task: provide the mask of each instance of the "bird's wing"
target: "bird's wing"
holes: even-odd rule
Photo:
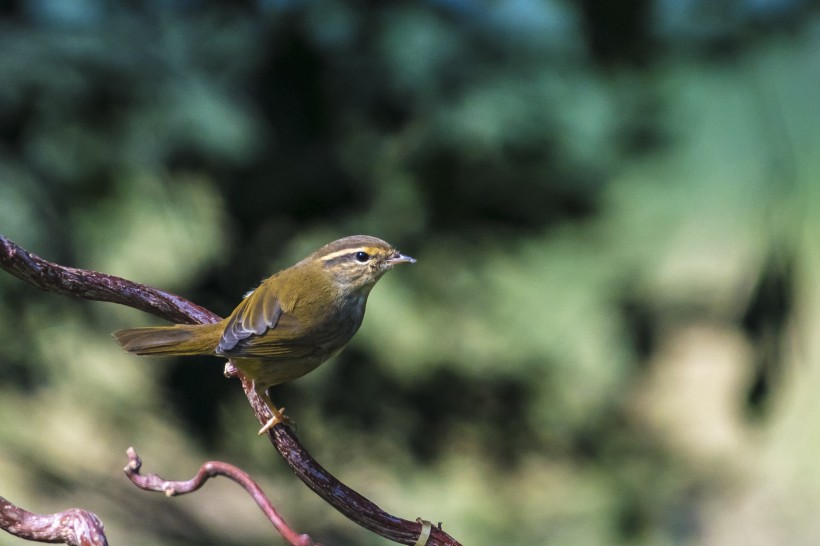
[[[260,336],[269,330],[277,327],[283,313],[279,298],[271,292],[267,284],[263,284],[241,302],[228,320],[216,350],[218,354],[230,355],[236,347],[239,342],[255,335]]]
[[[220,355],[236,358],[274,360],[325,359],[343,347],[356,331],[361,321],[352,317],[328,321],[321,324],[311,324],[309,329],[300,319],[305,310],[317,306],[316,298],[305,298],[286,292],[280,295],[275,288],[276,284],[269,279],[243,300],[227,320],[220,340],[215,352]]]

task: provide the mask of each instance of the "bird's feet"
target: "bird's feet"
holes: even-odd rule
[[[275,406],[269,406],[272,416],[258,432],[258,435],[262,435],[280,423],[288,426],[292,426],[292,420],[284,415],[285,407],[277,409]]]

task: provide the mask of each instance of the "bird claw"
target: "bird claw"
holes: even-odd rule
[[[283,424],[287,426],[292,426],[292,420],[284,414],[285,408],[278,408],[272,407],[271,410],[272,416],[258,432],[260,436],[270,430],[278,424]]]

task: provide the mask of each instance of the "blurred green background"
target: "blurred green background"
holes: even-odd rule
[[[66,265],[96,269],[173,291],[224,315],[260,280],[334,238],[361,232],[383,237],[420,261],[389,274],[373,292],[364,325],[346,352],[308,377],[273,391],[295,420],[302,443],[339,478],[396,515],[433,519],[466,545],[638,545],[817,544],[820,540],[820,255],[816,236],[820,231],[820,21],[816,3],[797,0],[709,0],[348,2],[295,0],[143,2],[23,0],[0,2],[0,232],[37,254]],[[217,479],[194,495],[172,499],[134,489],[122,475],[126,447],[135,445],[148,471],[183,480],[208,459],[224,459],[252,472],[295,528],[328,545],[388,543],[347,522],[302,485],[262,438],[237,382],[225,380],[218,359],[144,360],[123,354],[108,336],[111,330],[161,322],[134,310],[42,293],[3,273],[0,285],[0,495],[32,511],[47,512],[78,506],[100,514],[112,545],[246,545],[280,543],[256,507],[235,485]],[[0,533],[0,545],[24,543]]]

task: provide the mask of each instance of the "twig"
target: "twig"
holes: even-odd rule
[[[129,447],[127,451],[129,462],[124,471],[128,478],[138,487],[144,490],[162,492],[169,496],[182,495],[196,491],[201,488],[208,479],[218,476],[224,476],[236,482],[244,488],[269,519],[276,530],[293,546],[321,546],[305,534],[299,534],[289,527],[273,506],[271,502],[250,475],[233,465],[218,461],[210,461],[203,464],[193,479],[185,481],[168,481],[155,474],[141,475],[140,470],[142,462],[133,447]]]
[[[145,311],[170,321],[180,323],[209,323],[219,321],[219,316],[179,296],[117,277],[97,272],[65,267],[47,261],[22,249],[0,234],[0,266],[13,275],[43,290],[88,299],[117,303]],[[280,424],[268,432],[268,437],[296,475],[311,489],[337,510],[356,523],[371,531],[397,543],[415,545],[424,527],[424,523],[402,519],[383,511],[375,504],[341,482],[319,464],[301,445],[290,427]],[[229,365],[229,376],[238,376],[259,423],[268,421],[268,410],[244,376]],[[425,546],[460,546],[459,542],[443,531],[439,526],[433,528]]]
[[[52,514],[38,514],[30,512],[18,507],[0,496],[0,527],[16,537],[31,541],[54,543],[62,543],[72,546],[107,546],[108,542],[105,536],[102,523],[96,515],[87,511],[74,508]]]

